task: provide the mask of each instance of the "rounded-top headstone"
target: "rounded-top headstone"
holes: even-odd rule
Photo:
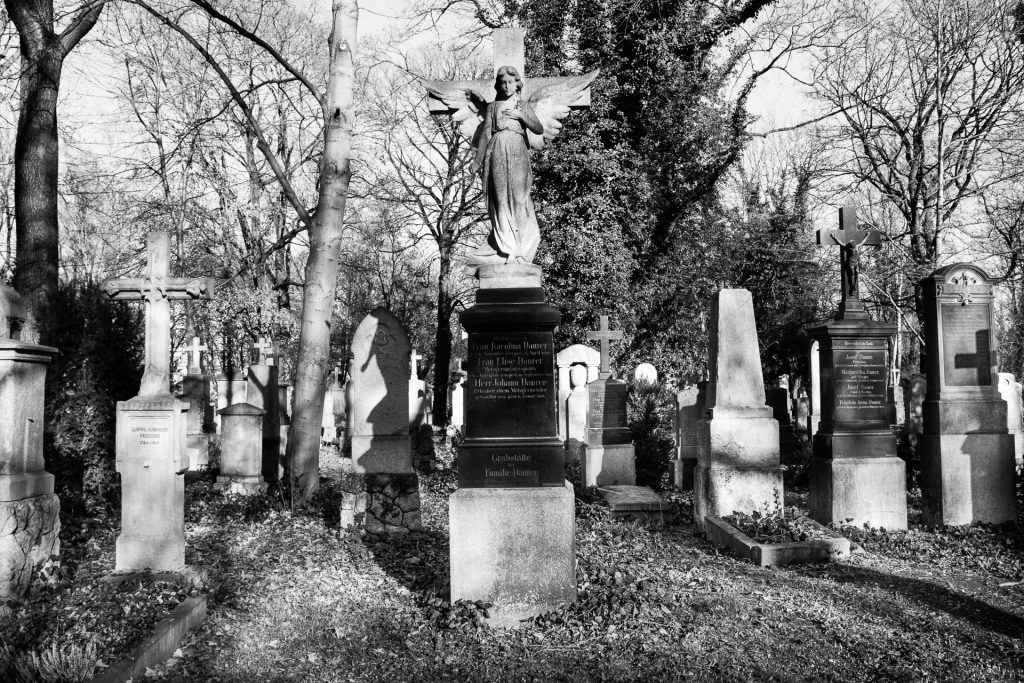
[[[641,363],[635,368],[634,375],[634,379],[638,382],[642,382],[650,384],[656,384],[658,380],[658,374],[655,366],[649,363]]]
[[[408,433],[410,404],[409,395],[410,361],[411,344],[403,327],[394,315],[383,308],[376,308],[366,316],[355,331],[352,342],[352,370],[349,385],[353,396],[348,410],[355,435],[395,435]]]
[[[588,376],[588,369],[585,365],[579,364],[575,364],[569,368],[570,387],[574,389],[584,386],[587,382]]]

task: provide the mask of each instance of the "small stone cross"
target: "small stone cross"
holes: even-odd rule
[[[840,247],[842,284],[841,288],[842,302],[838,319],[849,318],[867,318],[859,297],[859,273],[860,259],[857,249],[861,246],[881,246],[881,232],[874,230],[859,230],[856,207],[846,206],[840,209],[839,230],[823,229],[817,231],[817,244],[823,246],[837,245]]]
[[[611,331],[608,326],[608,315],[600,315],[600,325],[598,331],[591,331],[587,333],[587,339],[591,341],[599,341],[601,346],[601,362],[599,378],[604,379],[611,376],[610,359],[610,342],[613,340],[619,340],[623,339],[623,333],[619,330],[615,331]]]
[[[202,374],[201,367],[201,353],[208,351],[208,347],[201,344],[198,336],[193,336],[191,344],[183,348],[189,358],[188,365],[188,374],[193,375],[198,375]]]
[[[258,364],[265,365],[275,365],[275,360],[278,354],[272,341],[265,337],[261,337],[252,347],[256,352],[258,359]]]
[[[418,361],[424,358],[422,355],[418,354],[414,348],[410,355],[411,372],[410,376],[410,380],[418,380]]]
[[[101,287],[110,299],[146,301],[145,332],[145,364],[139,396],[169,395],[170,369],[170,326],[170,299],[211,299],[215,286],[214,278],[168,278],[170,255],[170,233],[159,231],[150,233],[147,242],[147,257],[146,276],[141,278],[107,279]]]

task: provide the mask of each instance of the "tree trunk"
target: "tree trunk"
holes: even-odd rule
[[[22,69],[19,80],[21,97],[14,155],[15,168],[16,265],[13,285],[23,297],[28,309],[28,319],[23,335],[25,340],[49,343],[54,327],[50,305],[58,292],[59,242],[57,200],[59,153],[57,130],[57,106],[62,65],[66,56],[96,22],[103,7],[103,3],[88,7],[72,18],[68,28],[61,34],[54,34],[54,14],[52,0],[4,0],[7,11],[19,34]]]
[[[293,415],[288,442],[289,478],[299,505],[307,505],[319,485],[319,455],[321,420],[326,388],[331,367],[330,336],[345,206],[351,173],[350,166],[353,115],[354,61],[358,8],[356,0],[334,0],[332,8],[333,25],[329,40],[330,62],[325,105],[325,146],[320,168],[318,203],[309,230],[310,243],[305,275],[298,361],[296,365]]]
[[[451,260],[450,249],[441,248],[440,253],[440,263],[438,280],[437,323],[435,346],[434,379],[432,416],[434,426],[447,426],[449,422],[448,411],[448,391],[452,344],[452,337],[450,320],[452,309],[451,303],[450,280]]]

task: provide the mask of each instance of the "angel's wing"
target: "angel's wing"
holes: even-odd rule
[[[543,136],[528,131],[528,135],[532,149],[543,149],[548,141],[557,136],[562,127],[561,121],[569,112],[571,107],[599,74],[598,69],[580,76],[558,79],[558,82],[541,86],[527,93],[527,101],[544,127]]]
[[[483,120],[486,111],[487,103],[483,95],[473,89],[447,82],[421,80],[422,85],[432,97],[444,103],[449,109],[454,110],[453,119],[460,124],[460,130],[468,139],[473,140],[478,126]]]

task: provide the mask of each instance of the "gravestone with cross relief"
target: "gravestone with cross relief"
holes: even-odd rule
[[[104,282],[103,290],[110,299],[145,302],[145,366],[138,397],[118,402],[116,410],[116,467],[121,477],[122,517],[121,532],[117,538],[115,571],[126,572],[148,569],[156,571],[184,570],[184,473],[189,467],[185,445],[185,412],[189,407],[170,394],[171,325],[170,300],[193,301],[210,298],[215,286],[211,278],[169,278],[170,244],[168,232],[154,232],[148,236],[146,277],[111,279]]]
[[[811,353],[817,357],[812,368],[812,389],[817,427],[812,439],[813,456],[809,465],[811,517],[822,523],[842,522],[891,529],[905,529],[907,522],[904,461],[897,456],[895,436],[891,428],[894,410],[890,379],[890,344],[896,325],[871,320],[860,299],[861,283],[859,250],[862,246],[881,244],[881,235],[877,231],[858,229],[855,207],[843,207],[840,212],[840,230],[818,230],[818,244],[841,245],[841,304],[833,322],[806,330],[809,338],[818,348]]]
[[[262,471],[265,480],[269,483],[278,482],[282,473],[280,416],[279,397],[279,369],[276,363],[278,355],[275,344],[266,337],[261,337],[251,345],[257,362],[248,367],[247,376],[246,403],[265,411],[262,421],[263,456]]]
[[[209,446],[210,436],[216,429],[211,393],[212,378],[202,373],[201,366],[202,354],[208,350],[207,346],[200,343],[199,337],[193,336],[190,344],[183,349],[187,356],[188,374],[182,379],[182,391],[177,397],[190,405],[186,420],[186,445],[189,461],[189,469],[193,471],[203,471],[209,468]]]
[[[927,389],[923,406],[924,432],[920,440],[922,467],[922,514],[925,524],[959,525],[977,522],[998,523],[1016,519],[1014,439],[1008,432],[1007,404],[998,392],[994,300],[994,280],[978,267],[968,263],[957,263],[937,270],[921,282],[924,295],[924,319]]]
[[[584,486],[631,485],[636,484],[635,452],[627,422],[627,405],[628,383],[612,377],[610,354],[610,342],[623,340],[622,331],[609,329],[608,315],[601,315],[599,330],[587,332],[587,340],[599,342],[601,359],[598,379],[587,384],[587,414],[582,463]]]

